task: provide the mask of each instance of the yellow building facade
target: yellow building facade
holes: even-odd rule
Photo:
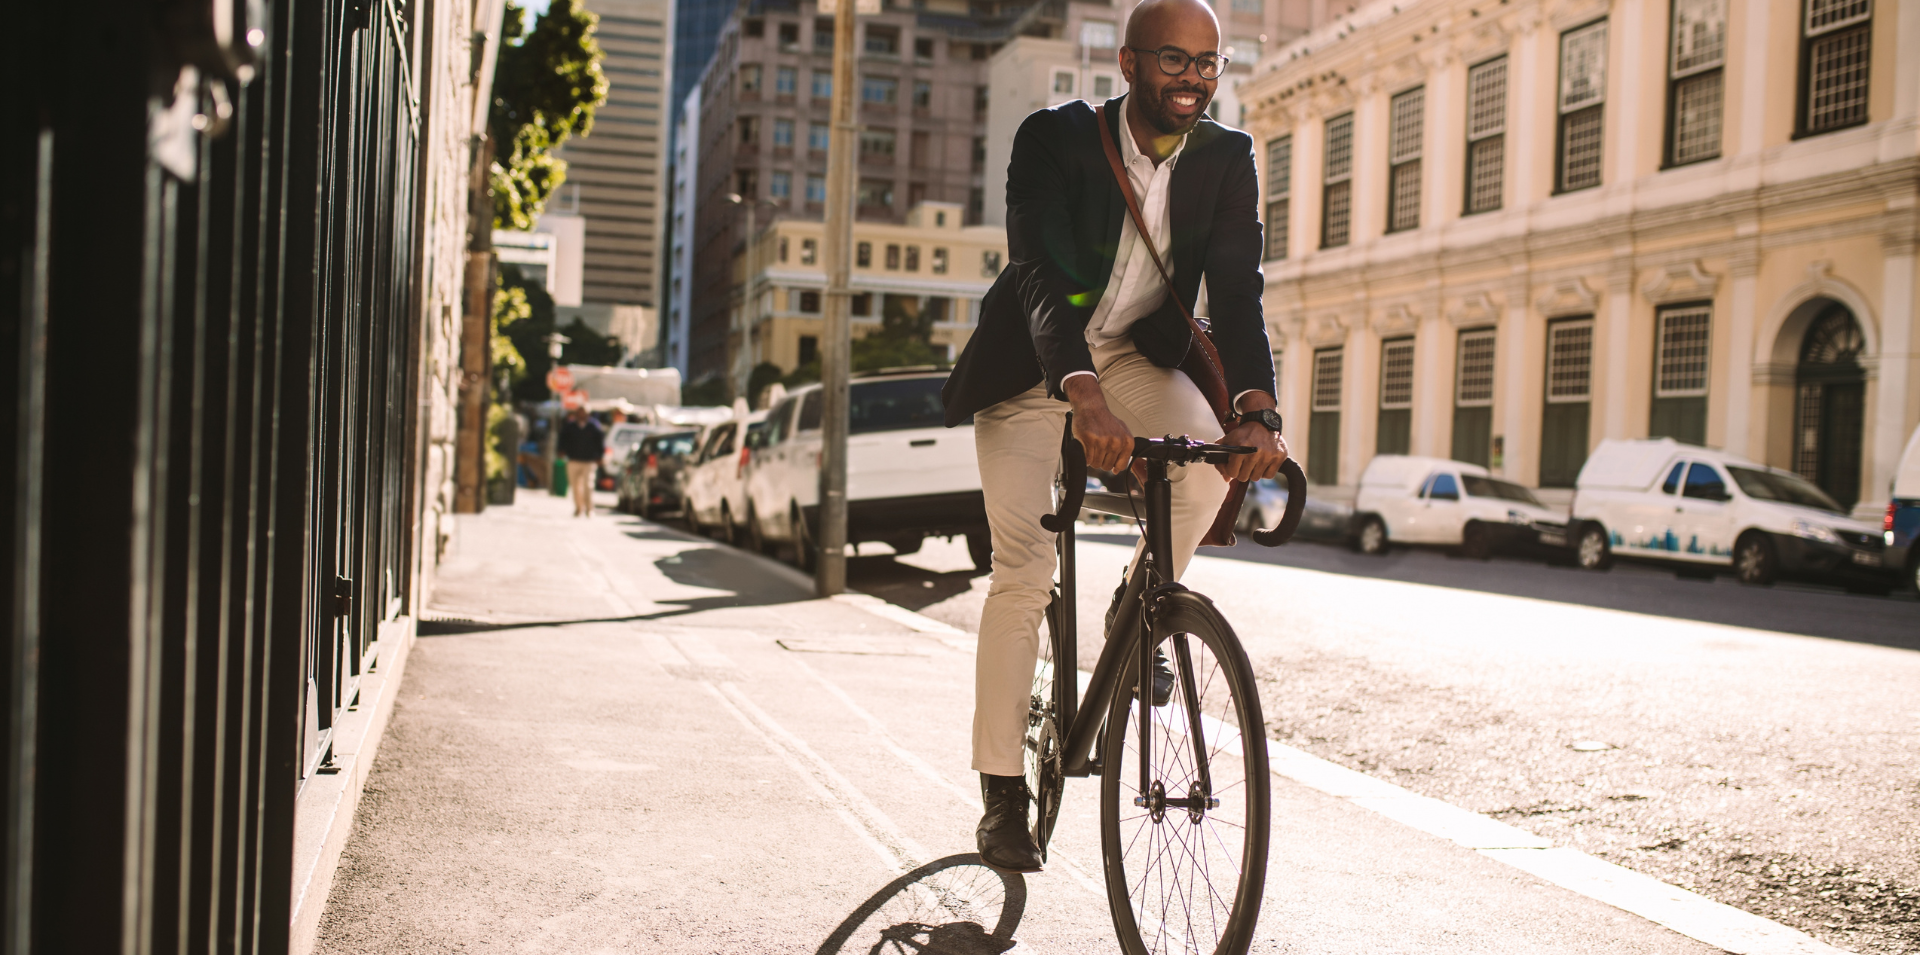
[[[964,226],[965,206],[958,203],[922,202],[908,212],[906,225],[858,221],[853,224],[852,333],[857,338],[879,329],[888,308],[932,319],[932,345],[956,359],[977,324],[980,301],[1006,263],[1005,230],[997,226]],[[765,362],[788,372],[817,360],[824,327],[825,289],[824,222],[780,219],[759,232],[752,247],[736,258],[736,287],[746,290],[735,307],[736,352],[747,360],[734,362],[736,393],[743,393],[751,367]]]
[[[1266,305],[1290,436],[1316,482],[1350,488],[1374,453],[1403,452],[1473,460],[1526,485],[1565,489],[1600,439],[1667,436],[1729,450],[1804,474],[1861,514],[1884,506],[1898,457],[1920,414],[1913,341],[1920,142],[1920,15],[1897,4],[1860,0],[1378,0],[1270,54],[1241,92],[1260,157],[1267,238]]]

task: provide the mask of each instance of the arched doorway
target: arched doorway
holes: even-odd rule
[[[1802,341],[1797,368],[1793,460],[1794,470],[1826,491],[1843,506],[1851,508],[1859,498],[1864,427],[1865,371],[1859,360],[1864,344],[1860,327],[1849,307],[1828,299],[1812,319]]]

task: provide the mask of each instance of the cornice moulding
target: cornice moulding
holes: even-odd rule
[[[1500,309],[1488,292],[1479,292],[1467,295],[1462,300],[1459,307],[1447,313],[1448,320],[1456,329],[1497,324],[1500,314]]]
[[[1377,315],[1370,324],[1372,331],[1379,337],[1383,338],[1413,335],[1419,323],[1419,316],[1408,304],[1398,303],[1388,307]]]
[[[1316,347],[1328,347],[1345,343],[1349,326],[1335,313],[1323,313],[1308,320],[1305,329],[1305,341]]]
[[[1655,305],[1688,300],[1711,299],[1717,293],[1721,280],[1721,275],[1705,272],[1697,259],[1668,265],[1641,287],[1642,294]]]
[[[1584,280],[1579,278],[1567,278],[1555,282],[1536,301],[1536,307],[1541,314],[1549,318],[1573,315],[1591,314],[1596,313],[1599,301],[1597,293],[1590,289]]]

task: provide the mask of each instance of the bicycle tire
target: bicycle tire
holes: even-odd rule
[[[1250,662],[1232,629],[1205,597],[1184,590],[1162,596],[1153,614],[1152,638],[1175,672],[1175,691],[1168,705],[1151,708],[1148,741],[1150,783],[1141,794],[1139,708],[1133,692],[1137,662],[1126,667],[1108,710],[1101,788],[1102,855],[1111,912],[1122,949],[1130,955],[1167,955],[1190,952],[1243,955],[1252,943],[1264,888],[1270,836],[1270,781],[1262,715]],[[1218,799],[1215,807],[1167,806],[1162,800]],[[1199,747],[1186,731],[1196,710],[1200,716]],[[1207,752],[1204,777],[1196,750]],[[1131,662],[1139,660],[1138,647],[1126,651]]]
[[[1044,864],[1051,834],[1057,821],[1064,788],[1062,764],[1063,728],[1059,701],[1064,676],[1072,676],[1072,661],[1066,662],[1064,672],[1054,664],[1059,657],[1060,623],[1060,594],[1055,590],[1046,613],[1047,631],[1040,643],[1034,670],[1027,726],[1023,743],[1023,758],[1026,783],[1033,802],[1030,814],[1030,831]]]

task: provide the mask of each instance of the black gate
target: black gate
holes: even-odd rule
[[[415,548],[419,302],[419,0],[105,0],[18,5],[8,17],[0,112],[0,437],[12,453],[4,478],[6,549],[5,755],[8,786],[0,883],[0,951],[31,952],[274,952],[287,948],[294,803],[301,781],[324,769],[334,719],[351,701],[381,622],[407,610]]]

